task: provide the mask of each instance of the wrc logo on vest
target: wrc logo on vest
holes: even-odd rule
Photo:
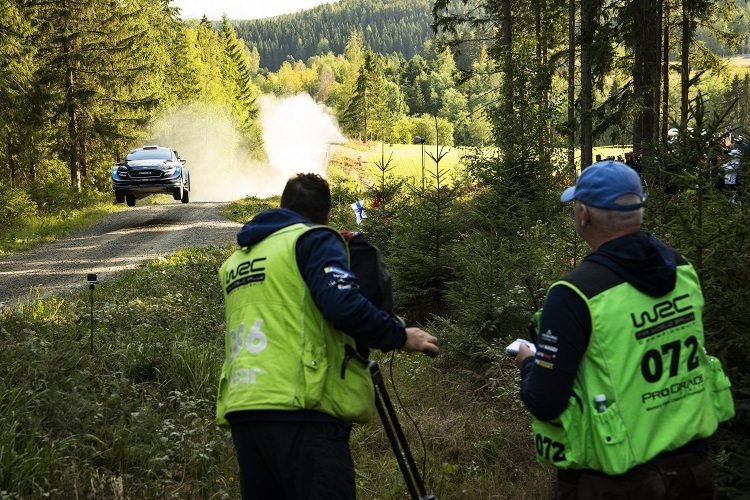
[[[228,294],[238,287],[243,285],[265,281],[265,276],[263,264],[267,257],[261,257],[248,261],[244,261],[237,265],[235,269],[228,269],[225,275],[226,294]]]
[[[244,349],[251,354],[257,354],[263,351],[267,346],[267,337],[260,329],[263,323],[263,319],[256,319],[246,337],[245,334],[245,326],[244,322],[240,323],[236,331],[232,330],[229,332],[230,352],[230,363],[234,363],[237,358]],[[257,375],[266,371],[259,368],[239,368],[233,369],[230,375],[230,385],[239,384],[255,384]]]
[[[636,340],[642,340],[655,335],[669,329],[695,321],[695,313],[686,313],[694,308],[691,303],[680,304],[680,302],[690,298],[690,294],[684,294],[673,299],[660,302],[654,305],[652,310],[644,310],[637,316],[632,311],[630,315],[634,328],[642,329],[635,333]]]

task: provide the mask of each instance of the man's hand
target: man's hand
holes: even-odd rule
[[[522,368],[524,360],[530,356],[534,356],[534,352],[525,344],[521,343],[519,347],[519,351],[515,358],[515,362],[516,366],[520,369]]]
[[[404,345],[399,349],[406,352],[423,352],[431,356],[435,356],[439,353],[439,349],[437,345],[437,338],[418,328],[414,327],[407,327],[406,329],[407,339]]]

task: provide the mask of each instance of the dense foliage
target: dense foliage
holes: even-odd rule
[[[4,0],[0,3],[0,25],[4,34],[4,46],[0,58],[0,129],[3,133],[0,179],[9,187],[24,187],[37,182],[51,182],[70,186],[76,190],[87,189],[108,190],[110,169],[130,148],[163,140],[176,124],[174,118],[159,126],[157,118],[180,107],[207,110],[228,118],[241,130],[252,151],[260,148],[255,100],[260,92],[251,80],[251,56],[227,22],[215,31],[208,22],[182,24],[167,2],[152,0],[113,2],[103,0],[31,2]]]
[[[432,130],[419,124],[436,118],[453,129],[440,134],[443,144],[481,146],[522,134],[524,143],[505,148],[525,159],[540,152],[546,163],[551,148],[563,143],[592,117],[591,132],[594,143],[630,143],[629,131],[640,106],[635,98],[649,93],[646,87],[633,87],[638,32],[627,21],[625,3],[608,3],[597,31],[592,79],[591,112],[586,111],[583,94],[566,113],[564,93],[566,36],[565,6],[559,1],[514,10],[509,46],[496,4],[483,2],[344,0],[297,14],[256,21],[182,21],[170,4],[158,0],[42,2],[3,0],[0,21],[5,37],[0,59],[0,128],[3,132],[0,178],[6,187],[25,187],[38,181],[69,184],[74,189],[108,189],[109,169],[129,148],[172,139],[181,131],[180,122],[197,122],[196,115],[226,117],[240,133],[244,152],[262,158],[262,134],[258,111],[260,94],[290,95],[305,92],[332,109],[347,135],[405,143]],[[712,10],[697,22],[699,54],[690,57],[690,69],[713,71],[690,84],[712,89],[712,108],[738,94],[736,84],[724,100],[727,83],[719,62],[706,49],[709,34],[726,48],[741,47],[737,15],[747,9],[746,2],[727,4],[723,18]],[[287,31],[295,33],[298,43],[321,45],[314,52],[302,54],[279,46],[270,52],[280,61],[277,71],[271,72],[259,45]],[[667,108],[681,111],[661,120],[663,128],[678,120],[683,108],[681,92],[672,92],[662,98]],[[413,31],[406,48],[389,44],[389,33],[405,24]],[[678,13],[673,8],[670,25],[672,58],[680,56]],[[245,25],[270,26],[260,40],[244,30]],[[337,30],[336,45],[322,43],[327,30]],[[361,106],[364,87],[376,107]],[[735,123],[744,123],[746,111],[738,106]],[[456,75],[475,75],[457,85]],[[366,120],[359,119],[363,109],[371,109]],[[439,36],[428,34],[431,23]],[[360,130],[366,121],[374,126]]]
[[[304,61],[311,57],[324,55],[330,51],[342,55],[353,31],[363,32],[366,42],[374,52],[385,54],[396,53],[410,60],[432,36],[430,28],[432,6],[430,0],[341,0],[337,2],[320,5],[301,14],[288,14],[266,19],[252,20],[233,20],[232,24],[240,37],[244,39],[249,46],[257,48],[263,68],[273,72],[278,71],[283,62],[291,58]]]

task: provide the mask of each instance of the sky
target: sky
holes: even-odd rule
[[[220,20],[223,14],[227,15],[228,19],[256,19],[270,17],[288,13],[294,13],[326,3],[334,3],[339,0],[172,0],[171,5],[181,9],[180,18],[185,19],[201,19],[204,14],[211,20]]]

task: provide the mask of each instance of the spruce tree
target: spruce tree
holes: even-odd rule
[[[366,141],[372,138],[378,139],[383,138],[389,133],[391,124],[390,113],[388,107],[386,87],[379,58],[368,48],[364,56],[364,60],[359,72],[354,93],[348,103],[344,113],[344,125],[350,131],[359,136],[360,140]]]
[[[139,0],[125,3],[102,0],[48,0],[39,3],[40,39],[40,81],[44,86],[51,122],[63,132],[59,154],[67,160],[71,187],[77,190],[82,188],[82,177],[92,176],[95,182],[96,173],[89,172],[90,158],[111,141],[126,144],[147,118],[149,113],[166,93],[162,84],[169,59],[168,44],[163,38],[164,27],[175,21],[170,17],[170,12],[153,0]],[[107,179],[108,169],[97,173],[103,184]]]
[[[7,162],[7,175],[0,176],[0,183],[3,177],[7,179],[8,186],[12,188],[18,184],[20,165],[19,159],[24,149],[31,147],[29,139],[34,136],[27,119],[30,103],[30,96],[33,89],[33,73],[36,48],[32,41],[36,30],[21,2],[13,0],[0,0],[0,31],[3,35],[3,42],[0,46],[0,120],[0,128],[4,140],[1,146],[5,151]],[[35,174],[32,160],[30,174],[32,181]]]
[[[260,143],[261,132],[257,120],[258,110],[256,100],[260,94],[260,90],[252,81],[250,68],[251,60],[251,55],[245,46],[243,41],[238,39],[233,28],[224,15],[222,22],[220,36],[221,47],[223,52],[222,65],[222,78],[232,101],[233,112],[246,136],[256,145]]]

